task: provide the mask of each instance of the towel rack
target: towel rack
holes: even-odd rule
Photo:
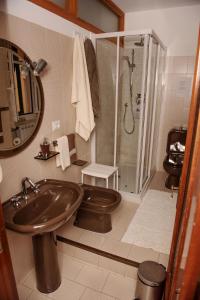
[[[54,147],[58,146],[57,140],[53,140],[55,141],[52,141],[52,143]]]
[[[84,160],[79,159],[77,158],[77,154],[75,144],[75,134],[73,133],[67,135],[69,146],[70,157],[71,163],[72,164],[79,166],[83,166],[87,164],[88,162]],[[53,146],[56,147],[58,145],[57,140],[53,140],[55,141],[52,141]]]

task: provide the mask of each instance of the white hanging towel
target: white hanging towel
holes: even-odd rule
[[[75,105],[76,109],[76,126],[75,130],[86,142],[89,138],[91,133],[95,126],[91,95],[90,88],[88,73],[85,55],[83,37],[76,35],[74,43],[73,60],[73,67],[72,90],[72,95],[71,102]]]
[[[57,146],[55,148],[56,151],[60,153],[56,157],[56,166],[58,167],[62,166],[61,167],[63,171],[68,167],[71,165],[70,160],[69,145],[67,136],[63,136],[59,138],[57,138]]]

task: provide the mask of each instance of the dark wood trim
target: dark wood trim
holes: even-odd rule
[[[1,203],[1,199],[0,201],[0,239],[2,246],[2,252],[0,249],[0,299],[3,300],[19,300],[14,274],[13,270],[12,265],[9,249],[6,233],[6,231],[4,225],[2,208]]]
[[[95,26],[85,21],[78,17],[76,17],[72,22],[81,27],[96,34],[99,33],[103,33],[103,31]]]
[[[196,59],[194,77],[192,95],[192,100],[189,121],[189,130],[192,126],[192,131],[191,150],[189,154],[189,171],[187,174],[186,190],[185,195],[183,209],[183,216],[181,220],[179,240],[177,244],[176,259],[174,266],[174,271],[170,296],[170,299],[174,299],[176,292],[179,272],[185,241],[188,223],[193,197],[195,194],[195,185],[199,185],[199,173],[200,137],[200,117],[199,113],[200,103],[200,48],[200,30],[199,32],[199,36]],[[190,241],[190,248],[187,260],[187,266],[190,261],[190,264],[195,263],[196,272],[200,273],[199,249],[200,241],[198,235],[194,236],[194,232],[198,232],[200,227],[200,223],[199,216],[200,212],[198,210],[200,198],[198,193],[196,201],[197,201],[196,216],[194,223],[192,234],[193,240]],[[184,288],[180,290],[182,295],[181,299],[189,300],[193,298],[194,290],[196,282],[195,277],[191,276],[191,281],[188,286],[184,283]],[[186,268],[182,277],[189,278],[191,274],[186,274]],[[190,255],[195,253],[196,249],[197,256]],[[184,289],[189,289],[188,292]],[[188,268],[190,271],[190,266]],[[185,299],[185,294],[187,296]],[[195,221],[197,222],[195,225]]]
[[[28,0],[28,1],[33,3],[56,14],[57,15],[62,17],[72,22],[74,22],[74,18],[75,19],[73,14],[74,8],[74,7],[71,3],[67,11],[64,9],[49,1],[45,0]],[[71,11],[71,15],[70,13]]]
[[[167,279],[165,295],[165,299],[174,299],[176,290],[176,286],[178,279],[178,275],[184,244],[188,220],[190,211],[191,203],[191,196],[193,192],[194,170],[196,166],[197,162],[195,156],[194,149],[196,141],[197,118],[199,111],[199,106],[200,100],[198,94],[200,75],[200,65],[198,70],[198,64],[200,57],[200,32],[199,35],[199,40],[197,50],[195,69],[194,76],[192,95],[189,118],[185,154],[180,186],[177,203],[177,209],[174,229],[171,248],[170,255],[169,263],[167,271]]]
[[[123,31],[124,29],[124,23],[125,15],[123,11],[114,3],[112,2],[114,1],[108,0],[102,0],[100,1],[106,5],[106,6],[110,8],[111,11],[115,13],[118,17],[119,22],[118,25],[118,31]]]
[[[108,7],[109,7],[111,11],[113,11],[116,15],[120,16],[124,16],[124,13],[113,1],[109,0],[99,0],[103,3]]]
[[[71,0],[69,1],[69,5],[67,9],[63,9],[55,4],[46,0],[28,0],[28,1],[33,3],[44,8],[69,21],[74,23],[79,26],[85,29],[94,33],[103,33],[103,31],[95,26],[83,20],[77,16],[77,0]],[[119,21],[118,30],[123,32],[124,28],[124,12],[118,7],[110,0],[99,0],[118,16]]]
[[[70,0],[68,5],[67,1],[65,2],[65,6],[63,9],[61,6],[57,5],[54,3],[47,0],[29,0],[27,1],[32,2],[54,13],[58,15],[64,16],[65,15],[69,15],[71,12],[72,16],[74,11],[74,6],[72,2],[74,0]]]
[[[69,0],[69,7],[68,8],[69,14],[73,15],[75,18],[77,15],[77,0]]]
[[[119,31],[124,31],[125,23],[125,16],[123,13],[123,15],[119,17]]]
[[[76,241],[71,240],[61,236],[57,235],[57,240],[66,244],[68,244],[75,247],[91,252],[101,256],[106,257],[110,259],[114,260],[127,265],[137,268],[139,267],[139,263],[123,257],[121,257],[117,255],[98,249],[95,248],[78,242]]]
[[[197,286],[199,278],[200,270],[200,257],[199,253],[200,247],[200,240],[199,236],[200,228],[200,181],[199,177],[200,173],[200,113],[199,115],[197,128],[196,139],[198,140],[198,144],[195,145],[194,154],[193,172],[191,180],[193,181],[191,195],[191,202],[195,200],[197,204],[195,216],[193,222],[193,226],[188,255],[184,272],[183,276],[182,283],[183,288],[181,290],[180,299],[185,300],[193,300]],[[187,225],[186,223],[185,227],[185,232],[182,233],[181,239],[183,243],[183,248],[186,235]],[[198,98],[200,103],[200,87],[199,89]],[[190,210],[189,205],[188,206],[188,210]]]

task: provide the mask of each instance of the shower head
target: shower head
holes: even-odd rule
[[[144,45],[144,39],[142,36],[141,39],[139,42],[135,42],[134,45],[139,47],[143,47]]]
[[[134,58],[134,50],[133,48],[131,54],[132,52],[132,59],[131,63],[130,60],[129,56],[123,56],[123,59],[127,61],[128,65],[132,72],[135,67]]]

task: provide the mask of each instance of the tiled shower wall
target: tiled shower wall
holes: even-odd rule
[[[4,201],[21,189],[21,179],[26,176],[30,177],[34,182],[44,178],[53,178],[78,182],[80,181],[80,167],[76,166],[72,166],[63,172],[60,168],[56,168],[55,158],[45,161],[34,160],[34,156],[38,153],[40,143],[45,136],[52,140],[62,135],[74,132],[75,122],[75,110],[70,101],[71,96],[72,64],[73,39],[63,35],[10,15],[6,15],[2,13],[0,15],[0,37],[10,40],[22,48],[33,61],[43,57],[48,63],[48,67],[44,74],[41,78],[44,91],[45,105],[44,115],[41,127],[34,141],[23,151],[19,154],[9,158],[0,160],[3,171],[3,180],[0,186],[0,190],[1,200]],[[9,242],[15,274],[18,282],[27,272],[32,266],[32,252],[31,237],[25,236],[8,231]],[[83,159],[90,160],[90,143],[85,143],[82,139],[77,137],[77,149],[79,157]],[[60,120],[61,126],[59,130],[52,132],[50,123],[54,120]]]
[[[167,136],[170,129],[177,126],[187,126],[190,103],[191,101],[192,83],[194,68],[194,64],[195,58],[191,56],[180,56],[182,57],[174,56],[168,56],[166,59],[165,84],[165,88],[164,95],[161,105],[160,128],[159,133],[159,137],[157,157],[157,170],[163,170],[163,161],[166,155]]]
[[[132,52],[134,41],[132,41],[132,47],[126,48],[121,49],[120,54],[120,66],[119,89],[119,109],[118,120],[119,124],[118,133],[119,140],[117,149],[118,153],[119,165],[135,166],[137,159],[137,154],[139,127],[139,114],[140,106],[137,106],[136,101],[137,94],[141,93],[142,79],[143,57],[143,48],[134,48],[135,52],[134,59],[135,67],[133,71],[133,105],[135,128],[133,134],[127,134],[124,129],[123,118],[125,110],[125,103],[129,103],[126,112],[125,125],[129,132],[132,128],[133,124],[133,120],[130,107],[130,83],[129,68],[128,64],[126,60],[124,60],[124,56],[128,56],[131,63],[132,59]]]
[[[114,155],[114,133],[115,111],[115,101],[116,57],[116,44],[104,39],[97,42],[97,57],[100,86],[100,101],[101,105],[100,114],[97,120],[97,133],[96,137],[97,141],[97,147],[96,151],[97,157],[97,162],[113,165]],[[142,66],[143,60],[143,48],[135,49],[135,62],[136,66],[133,72],[133,101],[135,124],[135,129],[132,135],[125,133],[123,124],[124,104],[128,103],[126,118],[126,127],[129,131],[132,126],[132,116],[130,112],[130,88],[129,69],[127,61],[123,57],[128,55],[131,62],[131,55],[132,48],[120,48],[120,61],[119,84],[118,125],[117,140],[118,141],[117,148],[117,160],[119,165],[135,165],[137,157],[137,146],[139,117],[139,112],[136,112],[137,107],[136,100],[137,93],[141,93]],[[101,149],[102,144],[104,147],[104,151]]]

